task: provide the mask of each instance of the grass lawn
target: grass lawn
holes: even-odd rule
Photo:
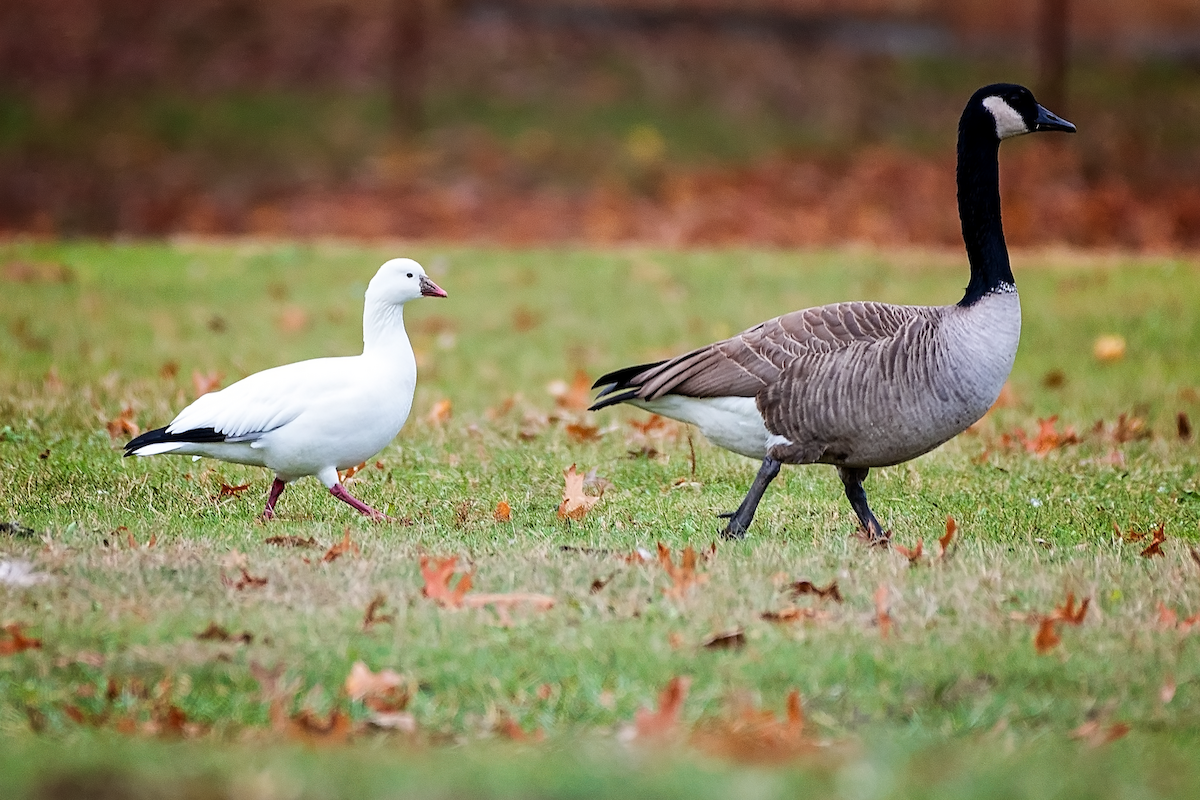
[[[956,301],[967,276],[959,254],[846,250],[810,253],[511,250],[257,243],[0,243],[0,518],[23,525],[0,535],[0,562],[26,562],[49,579],[28,587],[0,587],[1,647],[15,650],[16,630],[42,646],[0,657],[0,778],[12,796],[361,797],[992,797],[1135,798],[1190,796],[1200,790],[1200,628],[1183,621],[1200,611],[1200,430],[1183,439],[1181,415],[1200,428],[1200,260],[1016,252],[1026,327],[1006,402],[969,434],[912,463],[873,472],[866,490],[899,545],[925,544],[919,563],[862,545],[832,467],[787,467],[770,490],[745,542],[716,543],[717,513],[735,508],[758,466],[671,425],[642,433],[648,415],[629,408],[588,415],[554,399],[547,386],[700,344],[801,306],[857,297],[918,304]],[[120,459],[121,417],[144,429],[165,424],[195,393],[193,377],[219,375],[223,383],[284,361],[358,352],[364,284],[387,256],[416,256],[451,296],[410,305],[407,320],[421,366],[414,414],[399,438],[353,480],[356,495],[409,524],[370,524],[307,479],[284,494],[276,523],[257,523],[270,476],[261,470],[182,458]],[[444,608],[422,595],[421,555],[455,556],[474,571],[472,593],[533,592],[555,597],[553,609]],[[366,731],[377,711],[343,691],[352,663],[405,675],[412,732]],[[673,730],[657,740],[631,735],[633,718],[677,675],[692,681]],[[746,705],[782,714],[791,689],[803,698],[804,728],[773,763]],[[559,521],[564,469],[573,464],[612,483],[582,521]],[[675,595],[655,545],[701,550],[700,583]],[[1081,626],[1058,625],[1061,642],[1039,655],[1034,633],[1069,594],[1091,600]],[[786,591],[798,580],[839,584],[843,603]],[[335,709],[348,713],[353,732],[307,730],[293,718],[328,720]],[[1107,333],[1125,337],[1124,359],[1098,362],[1092,344]],[[1058,435],[1073,427],[1077,444],[1037,435],[1039,419],[1055,415]],[[1140,556],[1151,540],[1127,538],[1164,524],[1161,556]],[[951,514],[960,534],[944,559],[936,542]],[[367,604],[382,594],[388,619],[364,627]],[[309,549],[266,544],[269,535],[316,540]],[[347,533],[360,552],[321,559]],[[728,648],[703,647],[711,635],[739,630]],[[230,641],[197,638],[212,622],[229,631]],[[794,622],[772,622],[761,615],[791,608]],[[514,722],[531,740],[512,742]]]

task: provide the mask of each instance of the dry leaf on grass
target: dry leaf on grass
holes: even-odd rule
[[[339,471],[339,478],[341,483],[345,485],[349,482],[357,482],[356,480],[352,480],[358,473],[367,467],[367,463],[365,461],[350,467],[345,470]]]
[[[315,538],[310,537],[305,538],[289,535],[283,536],[275,536],[267,537],[264,541],[266,544],[275,546],[299,548],[315,548],[319,546]]]
[[[438,558],[422,555],[420,561],[420,568],[424,584],[422,594],[445,607],[457,608],[462,605],[463,597],[471,589],[472,573],[467,573],[462,576],[455,587],[451,589],[450,582],[457,570],[458,556]]]
[[[599,502],[600,498],[587,495],[584,490],[585,475],[577,472],[576,465],[572,464],[564,473],[565,482],[562,501],[557,510],[557,515],[560,520],[566,519],[581,520],[594,505]]]
[[[245,644],[252,644],[254,636],[248,631],[243,631],[241,634],[233,635],[225,628],[212,621],[205,630],[195,635],[195,639],[203,641],[210,641],[231,642]]]
[[[26,636],[24,630],[24,623],[8,623],[3,628],[4,635],[0,640],[0,657],[13,655],[31,649],[39,649],[43,646],[41,640]]]
[[[1169,630],[1174,629],[1187,632],[1193,628],[1200,628],[1200,611],[1180,621],[1178,614],[1160,601],[1158,605],[1158,612],[1157,623],[1160,628]]]
[[[591,381],[583,370],[577,370],[570,385],[561,380],[552,381],[547,387],[547,391],[553,396],[558,407],[570,411],[585,411],[591,404]]]
[[[947,516],[945,534],[938,539],[940,549],[939,558],[942,559],[946,558],[949,549],[953,541],[958,529],[957,521],[950,515]]]
[[[657,546],[659,563],[672,580],[672,585],[663,589],[663,595],[676,599],[682,599],[693,587],[707,582],[709,576],[696,573],[697,553],[691,546],[685,547],[681,553],[679,566],[673,563],[670,549],[660,542]]]
[[[430,424],[436,426],[442,426],[452,418],[452,402],[448,399],[444,398],[434,403],[426,417],[426,421]]]
[[[876,613],[876,623],[880,630],[881,638],[888,638],[891,632],[893,621],[889,612],[889,590],[886,584],[881,584],[877,589],[874,596],[874,600]]]
[[[502,500],[498,502],[493,514],[493,518],[498,522],[510,522],[512,513],[510,505],[505,501]]]
[[[1124,722],[1104,723],[1099,720],[1089,720],[1079,726],[1070,733],[1071,738],[1082,741],[1088,746],[1093,748],[1108,744],[1127,735],[1131,729],[1130,725]]]
[[[805,735],[805,722],[799,692],[792,689],[787,698],[785,719],[779,720],[773,712],[744,705],[728,718],[702,725],[692,737],[692,744],[706,753],[741,763],[764,764],[779,764],[817,751],[821,745]]]
[[[1075,595],[1069,591],[1064,605],[1058,607],[1049,615],[1032,617],[1039,623],[1034,638],[1035,649],[1039,655],[1045,655],[1061,644],[1061,637],[1058,631],[1058,625],[1062,623],[1078,626],[1083,622],[1090,604],[1090,598],[1085,598],[1079,606],[1075,607]]]
[[[831,581],[828,585],[821,587],[808,580],[801,580],[790,584],[785,588],[796,597],[807,594],[812,594],[823,600],[830,599],[838,603],[843,603],[843,598],[836,580]]]
[[[570,439],[579,443],[584,443],[600,441],[601,437],[598,426],[586,423],[570,423],[564,426],[564,430]]]
[[[800,608],[790,606],[774,611],[765,611],[760,613],[759,617],[765,621],[777,623],[789,623],[807,620],[816,621],[828,620],[829,616],[827,612],[811,608]]]
[[[1044,617],[1040,620],[1038,628],[1035,634],[1034,641],[1036,652],[1040,655],[1044,655],[1048,653],[1061,643],[1061,638],[1058,633],[1055,619],[1048,617]]]
[[[385,594],[380,593],[373,598],[368,605],[365,611],[362,626],[364,631],[368,630],[374,625],[384,623],[393,623],[395,619],[394,615],[381,613],[387,601]]]
[[[346,526],[344,532],[343,540],[331,546],[323,556],[321,562],[331,562],[348,553],[358,557],[361,553],[358,545],[351,540],[350,535],[350,527]]]
[[[344,683],[346,694],[351,700],[363,702],[365,707],[374,711],[389,713],[403,711],[407,706],[413,694],[413,685],[409,679],[390,669],[384,669],[377,673],[372,672],[363,661],[355,661]]]
[[[705,649],[722,650],[738,650],[745,646],[746,640],[744,629],[739,628],[711,635],[702,642],[701,647]]]
[[[625,732],[626,738],[635,739],[662,741],[668,740],[678,735],[679,717],[691,683],[691,678],[687,676],[676,676],[670,680],[659,696],[658,709],[653,711],[645,708],[639,708],[635,715],[633,726]]]
[[[240,568],[241,576],[236,581],[227,577],[222,571],[221,576],[221,580],[224,585],[228,587],[239,591],[251,588],[262,588],[268,584],[268,579],[264,577],[252,576],[244,566]]]
[[[192,380],[195,398],[219,389],[224,377],[223,373],[213,371],[206,374],[194,369],[192,376]]]
[[[497,721],[494,730],[508,740],[516,742],[540,742],[544,740],[544,732],[539,728],[527,733],[512,717],[502,714]]]
[[[1149,558],[1155,556],[1164,556],[1161,546],[1167,539],[1165,532],[1165,522],[1161,522],[1151,531],[1152,537],[1151,542],[1145,549],[1141,551],[1140,556],[1144,558]]]
[[[1106,364],[1124,359],[1126,351],[1126,341],[1122,336],[1115,334],[1100,335],[1094,342],[1093,349],[1093,354],[1096,360]]]
[[[141,431],[139,426],[133,421],[134,411],[132,407],[126,406],[117,417],[110,420],[105,425],[111,438],[115,441],[138,436]]]
[[[248,483],[234,486],[221,482],[218,495],[214,499],[218,500],[228,497],[237,497],[249,489],[252,484]]]
[[[899,554],[907,559],[912,566],[917,565],[923,552],[923,539],[919,537],[915,547],[911,549],[905,547],[897,543],[893,542],[892,549]]]

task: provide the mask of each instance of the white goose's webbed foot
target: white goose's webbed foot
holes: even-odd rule
[[[857,516],[868,543],[874,546],[887,547],[890,541],[890,531],[885,531],[871,510],[862,484],[869,472],[869,468],[858,468],[838,467],[839,476],[844,484],[846,496]]]
[[[382,522],[388,522],[393,521],[390,517],[354,497],[339,483],[335,483],[329,490],[332,496],[346,503],[361,513],[375,521]]]
[[[736,512],[725,513],[718,515],[729,520],[721,535],[723,539],[740,539],[744,538],[756,512],[757,507],[769,485],[779,472],[782,463],[768,455],[764,460],[751,486]]]

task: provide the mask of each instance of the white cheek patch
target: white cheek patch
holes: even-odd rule
[[[991,96],[983,99],[983,105],[995,118],[997,135],[1001,140],[1019,135],[1026,134],[1030,132],[1022,116],[999,96]]]

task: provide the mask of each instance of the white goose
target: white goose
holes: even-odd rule
[[[385,519],[385,515],[352,496],[340,482],[338,472],[372,458],[397,435],[410,413],[416,382],[416,362],[403,322],[403,304],[419,297],[447,297],[415,260],[400,258],[385,262],[370,282],[365,294],[363,354],[357,356],[313,359],[268,369],[247,377],[222,390],[203,395],[179,413],[168,426],[141,434],[125,445],[125,455],[150,456],[166,452],[270,468],[276,474],[262,516],[266,520],[273,518],[276,503],[288,483],[312,474],[338,499],[372,518]]]
[[[734,336],[667,361],[624,368],[602,376],[593,387],[604,387],[591,410],[623,402],[697,426],[712,443],[763,462],[756,478],[722,533],[727,539],[744,537],[764,492],[783,464],[827,463],[837,467],[848,498],[862,526],[873,540],[886,541],[887,535],[870,509],[862,484],[870,468],[899,464],[940,446],[983,416],[998,396],[1014,362],[1020,334],[1020,305],[1004,240],[1000,212],[998,148],[1002,139],[1037,131],[1075,132],[1075,126],[1041,107],[1026,87],[999,83],[979,89],[965,107],[959,124],[957,181],[960,218],[970,266],[970,282],[960,303],[950,306],[901,306],[870,302],[839,303],[788,313]]]

